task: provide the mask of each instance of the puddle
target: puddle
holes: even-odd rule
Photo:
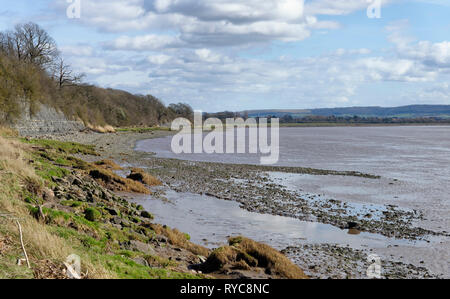
[[[142,205],[155,216],[155,223],[161,223],[190,234],[192,241],[210,248],[218,247],[224,244],[229,236],[243,235],[257,241],[266,243],[275,248],[281,249],[302,244],[331,243],[354,248],[385,248],[389,246],[396,246],[413,245],[424,242],[391,239],[380,235],[362,232],[357,234],[353,231],[342,230],[331,225],[301,221],[297,219],[286,217],[253,213],[240,208],[238,203],[189,193],[177,193],[171,190],[166,192],[167,201],[155,199],[150,196],[139,196],[133,195],[131,201]]]

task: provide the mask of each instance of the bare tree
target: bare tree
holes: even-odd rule
[[[53,65],[52,69],[53,73],[53,77],[57,83],[60,89],[68,85],[74,85],[80,83],[82,79],[84,76],[84,74],[75,74],[70,65],[66,64],[62,58],[59,58],[57,62]]]
[[[12,41],[13,50],[18,59],[23,60],[27,60],[32,63],[41,67],[46,67],[58,57],[59,53],[54,39],[44,30],[38,25],[34,23],[18,24],[11,37]]]
[[[17,38],[17,36],[15,32],[8,31],[0,34],[0,48],[3,53],[7,55],[12,57],[16,57],[19,60],[23,58],[24,54],[24,49],[25,47],[23,41]]]

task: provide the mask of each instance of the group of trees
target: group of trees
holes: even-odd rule
[[[31,109],[38,109],[39,103],[50,105],[62,111],[70,118],[82,120],[86,123],[97,125],[130,126],[151,126],[167,123],[177,117],[184,117],[191,118],[193,113],[192,108],[185,104],[174,104],[167,107],[158,99],[150,95],[134,95],[124,91],[111,89],[106,89],[82,83],[83,75],[75,72],[63,59],[55,41],[45,30],[35,23],[29,23],[16,25],[13,31],[0,32],[0,122],[11,122],[21,114],[20,100],[24,99],[30,102]]]
[[[435,117],[363,117],[355,115],[353,116],[323,116],[313,115],[300,117],[296,118],[291,115],[286,115],[280,118],[280,123],[292,124],[295,123],[338,123],[345,124],[397,124],[420,123],[449,123],[450,119],[447,119]]]
[[[289,114],[282,115],[268,115],[264,117],[269,119],[274,118],[279,118],[281,124],[306,124],[310,123],[312,124],[316,123],[341,124],[401,124],[428,123],[450,123],[450,118],[434,117],[364,117],[355,115],[353,116],[337,116],[333,115],[329,116],[314,115],[302,116],[297,116]],[[209,113],[204,113],[203,116],[204,119],[212,117],[220,119],[224,122],[229,118],[242,118],[246,120],[249,116],[247,112],[242,112],[244,113],[224,111],[225,112]],[[257,121],[260,117],[256,117]]]
[[[57,47],[55,40],[43,29],[38,25],[34,23],[20,24],[15,26],[14,30],[0,33],[0,51],[5,55],[18,61],[28,63],[38,68],[47,72],[58,83],[58,87],[61,88],[66,85],[73,85],[81,82],[83,75],[75,74],[69,65],[65,63]]]

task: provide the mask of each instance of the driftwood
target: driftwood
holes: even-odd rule
[[[23,240],[22,228],[19,221],[16,218],[16,224],[18,225],[20,237],[21,246],[27,263],[28,268],[31,269],[31,267],[27,253],[24,245]]]
[[[38,214],[37,216],[38,220],[41,220],[41,218],[44,223],[46,219],[45,214],[44,214],[42,205],[38,205]]]
[[[0,213],[0,217],[2,217],[11,220],[15,220],[19,230],[19,234],[21,246],[28,268],[32,269],[31,268],[31,267],[27,253],[25,247],[23,240],[23,236],[22,227],[19,221],[16,217],[12,217],[11,214],[7,213]],[[19,258],[19,263],[20,265],[21,261]]]

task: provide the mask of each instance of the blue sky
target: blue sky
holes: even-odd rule
[[[0,30],[12,29],[16,23],[32,21],[38,23],[55,38],[64,58],[77,71],[86,75],[85,81],[104,87],[119,88],[135,93],[155,95],[166,103],[186,102],[203,111],[259,109],[293,109],[346,106],[393,106],[413,104],[450,104],[450,1],[438,0],[423,1],[389,0],[372,0],[381,2],[381,18],[368,18],[367,9],[370,4],[367,0],[264,0],[78,0],[81,8],[79,19],[68,19],[66,12],[69,3],[65,0],[16,0],[3,2],[0,8]]]

